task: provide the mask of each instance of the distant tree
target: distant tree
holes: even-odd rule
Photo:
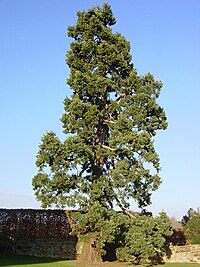
[[[182,225],[185,226],[188,222],[191,216],[191,214],[195,211],[191,208],[190,208],[187,213],[188,214],[184,215],[181,221]]]
[[[200,244],[200,214],[199,210],[196,211],[192,209],[191,208],[188,212],[188,215],[183,217],[183,218],[186,223],[185,222],[185,226],[187,233],[187,239],[191,240],[193,244]]]
[[[154,146],[154,138],[157,130],[167,129],[166,114],[157,102],[163,83],[154,80],[154,76],[149,73],[143,76],[139,76],[131,61],[130,44],[120,33],[113,33],[111,28],[116,22],[109,4],[104,4],[103,8],[97,7],[78,13],[77,25],[68,27],[68,36],[74,39],[67,54],[66,61],[70,69],[70,75],[67,82],[73,91],[71,98],[66,97],[64,101],[65,112],[61,118],[66,136],[65,142],[61,142],[54,132],[49,132],[43,136],[37,156],[36,164],[39,173],[33,178],[33,186],[37,199],[42,201],[42,207],[49,207],[53,204],[59,207],[77,207],[79,211],[79,218],[74,230],[82,236],[95,237],[95,243],[100,252],[105,254],[104,246],[113,235],[109,237],[110,225],[115,226],[114,219],[118,215],[114,211],[114,207],[118,207],[131,220],[134,216],[130,208],[130,199],[134,199],[140,208],[144,208],[151,203],[151,193],[159,187],[161,180],[158,174],[160,169],[159,158]]]

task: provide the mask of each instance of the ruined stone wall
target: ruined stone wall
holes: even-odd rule
[[[77,238],[70,236],[70,227],[64,210],[44,210],[22,209],[0,209],[0,251],[11,251],[18,255],[27,255],[36,256],[57,258],[68,259],[76,259],[76,250]]]
[[[15,249],[14,253],[17,255],[25,255],[41,257],[57,258],[64,259],[76,259],[76,249],[77,239],[73,237],[63,238],[56,237],[53,237],[49,238],[35,238],[37,239],[22,238],[18,240],[16,240],[14,249]]]
[[[191,263],[200,263],[200,245],[186,245],[182,246],[171,246],[170,248],[172,252],[172,255],[167,259],[168,258],[163,259],[166,261],[164,262],[168,262]]]

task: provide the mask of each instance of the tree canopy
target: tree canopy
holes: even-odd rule
[[[42,202],[43,207],[49,207],[53,204],[59,207],[76,207],[85,216],[79,223],[89,226],[91,232],[101,228],[101,220],[106,222],[115,207],[120,208],[130,219],[134,213],[130,211],[130,199],[135,200],[140,208],[144,208],[151,203],[151,197],[152,191],[157,190],[161,182],[159,175],[160,168],[159,157],[155,150],[154,140],[157,130],[163,130],[167,128],[166,114],[157,102],[163,84],[155,80],[152,74],[148,73],[143,76],[139,76],[132,62],[130,51],[130,43],[120,33],[112,31],[112,27],[116,22],[109,4],[104,4],[102,8],[97,6],[86,11],[77,12],[77,21],[76,25],[68,27],[68,36],[73,39],[66,57],[66,62],[70,69],[70,73],[67,83],[73,91],[72,95],[64,99],[64,107],[65,111],[61,119],[66,138],[62,143],[54,132],[47,132],[42,138],[37,157],[36,164],[38,172],[33,179],[33,186],[37,199]]]
[[[129,207],[128,198],[136,199],[140,208],[150,204],[150,196],[152,191],[157,189],[161,181],[158,175],[160,168],[158,155],[155,150],[153,137],[157,134],[155,130],[166,129],[167,125],[165,113],[156,101],[160,93],[162,83],[154,80],[153,76],[149,73],[141,77],[137,73],[131,62],[130,44],[121,34],[112,32],[111,26],[116,22],[109,5],[105,4],[103,8],[96,7],[89,10],[77,13],[78,17],[77,24],[68,28],[68,36],[74,39],[67,54],[66,61],[70,69],[70,76],[67,82],[73,91],[72,97],[64,99],[65,112],[62,117],[63,128],[67,139],[62,143],[54,132],[49,132],[43,136],[38,153],[36,164],[38,168],[38,173],[33,180],[33,185],[37,198],[42,201],[44,207],[52,204],[72,206],[77,205],[81,208],[86,209],[96,201],[108,208],[112,208],[115,202],[122,209]],[[152,174],[152,166],[156,172]]]

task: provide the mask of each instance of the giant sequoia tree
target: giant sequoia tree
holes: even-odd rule
[[[78,18],[76,25],[68,27],[68,36],[73,39],[66,57],[66,62],[70,69],[70,75],[67,82],[73,92],[70,98],[66,97],[64,101],[65,112],[62,117],[63,128],[66,135],[65,141],[61,142],[54,132],[49,132],[43,136],[37,156],[36,164],[38,168],[38,173],[33,179],[33,186],[37,199],[41,201],[43,206],[47,207],[52,205],[74,207],[78,208],[82,216],[76,226],[82,234],[91,233],[101,233],[104,244],[108,239],[108,234],[103,234],[102,229],[109,229],[106,220],[111,221],[110,217],[114,207],[118,207],[127,218],[131,218],[133,214],[130,210],[130,199],[134,199],[141,209],[151,203],[151,193],[159,187],[161,180],[158,174],[160,169],[159,158],[154,146],[154,139],[157,130],[166,129],[167,125],[165,111],[156,103],[162,87],[162,83],[155,80],[153,76],[149,73],[143,76],[139,76],[131,61],[130,44],[120,33],[113,33],[111,28],[116,22],[109,4],[104,4],[103,8],[96,7],[89,10],[77,13]]]

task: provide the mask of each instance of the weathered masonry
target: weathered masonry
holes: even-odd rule
[[[46,257],[50,257],[68,259],[76,259],[76,250],[77,238],[69,235],[70,229],[65,212],[64,210],[49,210],[17,209],[0,209],[0,251],[11,251],[18,255],[28,255]]]
[[[190,263],[200,263],[200,245],[185,245],[181,246],[172,246],[170,247],[172,255],[171,255],[169,259],[166,258],[165,261],[168,262]]]

